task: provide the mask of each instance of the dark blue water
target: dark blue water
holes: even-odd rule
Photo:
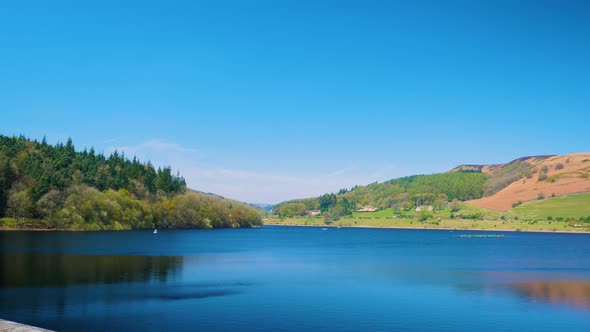
[[[590,235],[575,234],[504,233],[505,238],[461,238],[457,236],[468,232],[369,229],[282,227],[267,227],[260,229],[216,230],[162,230],[157,236],[148,231],[79,233],[34,232],[0,232],[0,317],[60,331],[106,331],[110,330],[175,331],[464,331],[590,331]]]

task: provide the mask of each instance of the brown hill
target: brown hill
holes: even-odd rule
[[[457,171],[474,170],[477,166],[479,171],[491,175],[486,192],[487,196],[480,199],[468,201],[466,203],[502,211],[509,210],[515,202],[533,200],[543,196],[546,197],[590,191],[590,153],[586,152],[557,156],[537,156],[520,158],[506,164],[492,165],[463,165],[453,169]],[[494,188],[494,183],[499,184]]]

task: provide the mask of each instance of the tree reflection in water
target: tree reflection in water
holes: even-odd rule
[[[2,255],[0,265],[2,273],[0,275],[0,288],[20,288],[53,287],[87,284],[108,284],[124,282],[136,282],[159,281],[165,282],[168,278],[175,275],[182,267],[182,256],[138,256],[92,255],[86,256],[64,255],[41,255],[37,253],[11,253]]]

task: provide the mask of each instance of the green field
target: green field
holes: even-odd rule
[[[538,218],[547,219],[548,217],[557,218],[573,218],[586,217],[590,216],[590,193],[584,193],[580,194],[574,194],[535,201],[526,202],[519,206],[510,210],[507,214],[513,216],[519,216],[527,218]]]
[[[388,209],[381,210],[374,212],[353,212],[351,217],[355,219],[384,219],[407,218],[420,218],[420,212],[416,212],[414,209],[408,210],[401,210],[395,211],[390,208]],[[459,211],[452,213],[459,218],[462,216],[468,216],[476,214],[480,214],[484,217],[481,219],[499,219],[502,215],[502,213],[494,210],[463,203],[459,203]],[[449,219],[451,215],[451,209],[447,205],[443,209],[430,212],[425,210],[423,213],[432,215],[433,218],[438,218]]]
[[[403,211],[388,209],[368,213],[354,212],[351,216],[335,221],[327,222],[321,217],[272,218],[265,220],[265,224],[313,226],[359,227],[402,228],[445,229],[486,230],[538,231],[557,232],[590,232],[590,202],[590,193],[584,193],[546,199],[544,200],[527,202],[505,213],[468,204],[460,203],[458,211],[451,212],[448,206],[439,211],[416,212],[415,209]]]

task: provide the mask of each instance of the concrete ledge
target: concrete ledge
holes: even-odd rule
[[[45,329],[35,327],[10,321],[0,319],[0,332],[53,332],[53,331]]]

